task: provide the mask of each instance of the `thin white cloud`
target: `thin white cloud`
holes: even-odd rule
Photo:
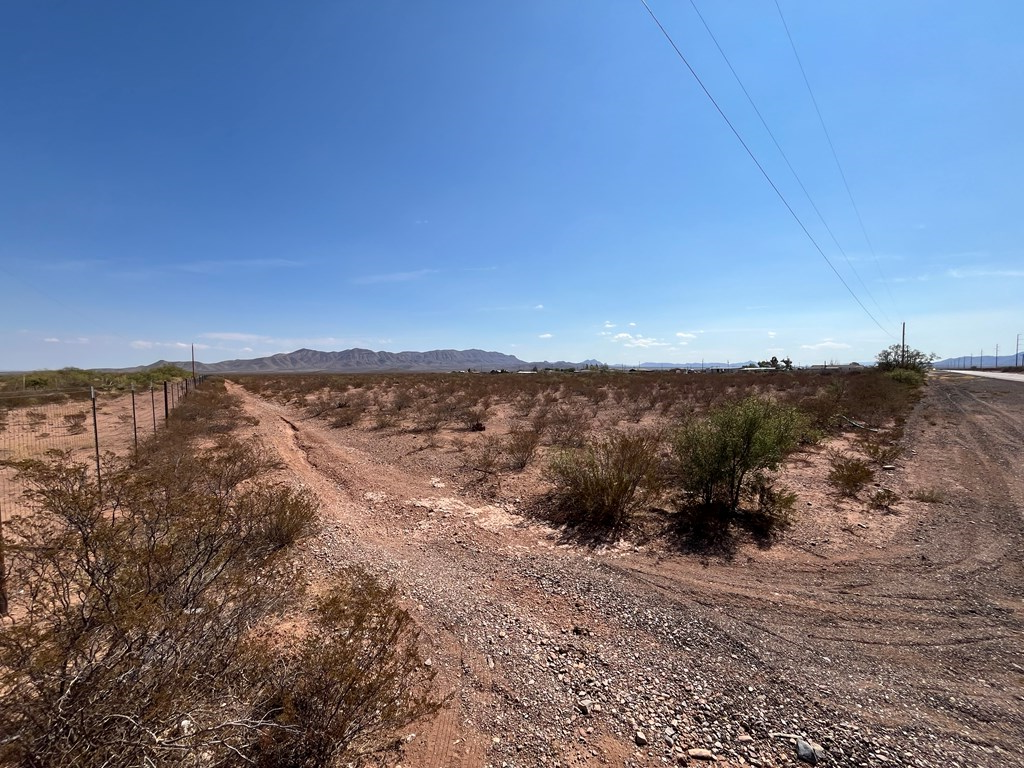
[[[259,346],[264,351],[271,349],[275,351],[290,351],[300,348],[340,348],[344,346],[366,346],[372,343],[391,344],[391,339],[378,339],[373,342],[363,339],[328,337],[299,337],[283,338],[243,332],[206,332],[198,334],[198,338],[222,343],[213,347],[197,344],[197,348],[235,349],[239,351],[253,351],[252,347]],[[244,348],[229,346],[233,344],[243,344]]]
[[[357,285],[365,285],[385,283],[404,282],[408,282],[418,280],[438,272],[436,269],[422,269],[413,271],[375,274],[353,278],[350,282]]]
[[[538,304],[534,306],[535,311],[536,310],[542,310],[544,309],[544,305],[542,304]]]
[[[111,263],[108,259],[67,259],[62,261],[48,262],[44,260],[30,260],[30,265],[42,270],[62,272],[77,272],[100,269]]]
[[[616,324],[613,323],[609,321],[605,321],[603,325],[603,328],[607,329],[611,329],[616,327]]]
[[[258,258],[250,259],[208,260],[183,263],[174,267],[179,270],[192,273],[205,274],[219,273],[233,270],[250,269],[254,270],[259,269],[294,268],[304,266],[303,262],[279,258]]]
[[[682,339],[693,339],[697,338],[697,334],[686,332],[676,332],[675,336]]]
[[[268,340],[268,337],[255,334],[232,332],[209,332],[199,334],[199,337],[212,340],[223,341],[251,342]]]
[[[933,276],[927,274],[910,277],[897,277],[889,278],[889,283],[898,284],[918,282],[927,282],[931,280]],[[877,280],[876,280],[876,282],[882,282]]]
[[[553,338],[553,334],[551,333],[543,333],[538,336],[538,338],[543,339],[548,339]]]
[[[948,269],[947,276],[958,279],[985,277],[999,277],[1020,278],[1024,277],[1024,270],[1002,269]]]
[[[170,342],[147,340],[135,340],[130,343],[131,348],[148,350],[161,348],[163,349],[189,350],[194,346],[195,349],[200,350],[211,349],[209,345],[199,343],[195,344],[177,341]]]
[[[628,323],[629,328],[630,327],[636,327],[636,322],[632,322]]]
[[[47,337],[42,340],[46,343],[56,344],[54,343],[77,345],[89,345],[91,340],[87,337],[78,337],[69,339],[67,338],[63,339],[56,337]]]
[[[777,331],[768,331],[767,334],[770,339],[774,339],[777,335]]]
[[[623,347],[638,348],[665,347],[671,346],[669,343],[653,337],[645,337],[639,334],[633,334],[622,332],[611,337],[612,341],[621,343]]]
[[[801,345],[801,349],[812,350],[832,350],[847,349],[852,348],[850,344],[835,341],[831,339],[826,339],[815,344],[805,344]]]

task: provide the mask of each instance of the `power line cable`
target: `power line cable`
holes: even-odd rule
[[[894,307],[898,308],[897,304],[882,270],[877,254],[853,195],[833,142],[806,73],[788,25],[778,0],[774,2],[813,105],[826,138],[836,165],[860,226],[862,233],[871,253],[880,277]]]
[[[640,0],[651,17],[678,57],[687,68],[761,173],[809,240],[859,306],[878,327],[890,337],[894,337],[892,333],[886,329],[868,309],[833,264],[795,211],[729,119],[663,25],[645,0]]]
[[[849,267],[872,302],[888,322],[892,322],[862,278],[816,204],[802,180],[754,101],[721,45],[697,6],[695,0],[690,0],[690,4],[728,67],[737,83],[795,179],[818,218]]]

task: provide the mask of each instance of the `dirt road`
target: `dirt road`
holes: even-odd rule
[[[232,387],[259,420],[258,433],[285,461],[292,480],[313,488],[323,501],[326,529],[310,550],[313,578],[323,580],[352,559],[397,581],[424,634],[441,689],[454,693],[450,705],[436,720],[411,730],[401,761],[408,766],[659,765],[713,757],[719,765],[797,765],[793,735],[821,744],[827,764],[847,766],[1024,766],[1024,571],[1021,553],[1024,546],[1024,387],[1009,382],[936,374],[908,427],[907,458],[887,481],[904,495],[927,490],[932,503],[909,502],[823,535],[815,522],[830,503],[818,488],[791,534],[767,550],[745,545],[728,561],[685,554],[662,542],[583,544],[528,516],[528,498],[483,498],[442,470],[415,470],[411,451],[399,461],[384,438],[356,430],[334,430]]]

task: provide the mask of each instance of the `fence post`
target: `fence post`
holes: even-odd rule
[[[8,615],[7,583],[5,561],[5,546],[3,528],[3,513],[2,506],[0,506],[0,616],[4,616]]]
[[[169,415],[168,382],[166,380],[163,382],[164,398],[164,411],[165,421],[168,419]]]
[[[137,418],[136,401],[135,386],[132,382],[131,389],[132,408],[133,428],[134,447],[136,455],[138,451],[138,437]]]
[[[102,486],[100,456],[100,447],[98,429],[97,409],[96,400],[96,395],[94,387],[90,387],[92,406],[92,411],[94,431],[95,456],[97,476],[97,489],[102,499]]]
[[[157,422],[155,400],[155,389],[152,382],[150,386],[151,400],[152,411],[153,427],[153,431],[155,435],[157,428]]]

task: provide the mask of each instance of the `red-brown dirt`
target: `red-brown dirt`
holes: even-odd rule
[[[404,766],[648,766],[713,758],[720,765],[796,766],[795,736],[822,745],[826,764],[845,766],[1024,766],[1024,569],[1020,560],[1024,537],[1024,385],[935,373],[906,428],[903,457],[878,480],[902,498],[890,511],[873,511],[863,502],[840,500],[827,482],[823,446],[797,455],[783,478],[799,496],[796,524],[770,547],[741,539],[727,555],[688,551],[670,536],[644,534],[611,541],[584,540],[533,515],[531,507],[544,482],[536,469],[495,482],[465,469],[464,450],[409,433],[327,428],[324,422],[229,385],[259,422],[255,431],[284,461],[283,477],[314,490],[323,504],[324,531],[307,549],[310,579],[319,583],[353,560],[397,583],[420,628],[440,692],[453,695],[439,717],[408,730],[399,759]]]

